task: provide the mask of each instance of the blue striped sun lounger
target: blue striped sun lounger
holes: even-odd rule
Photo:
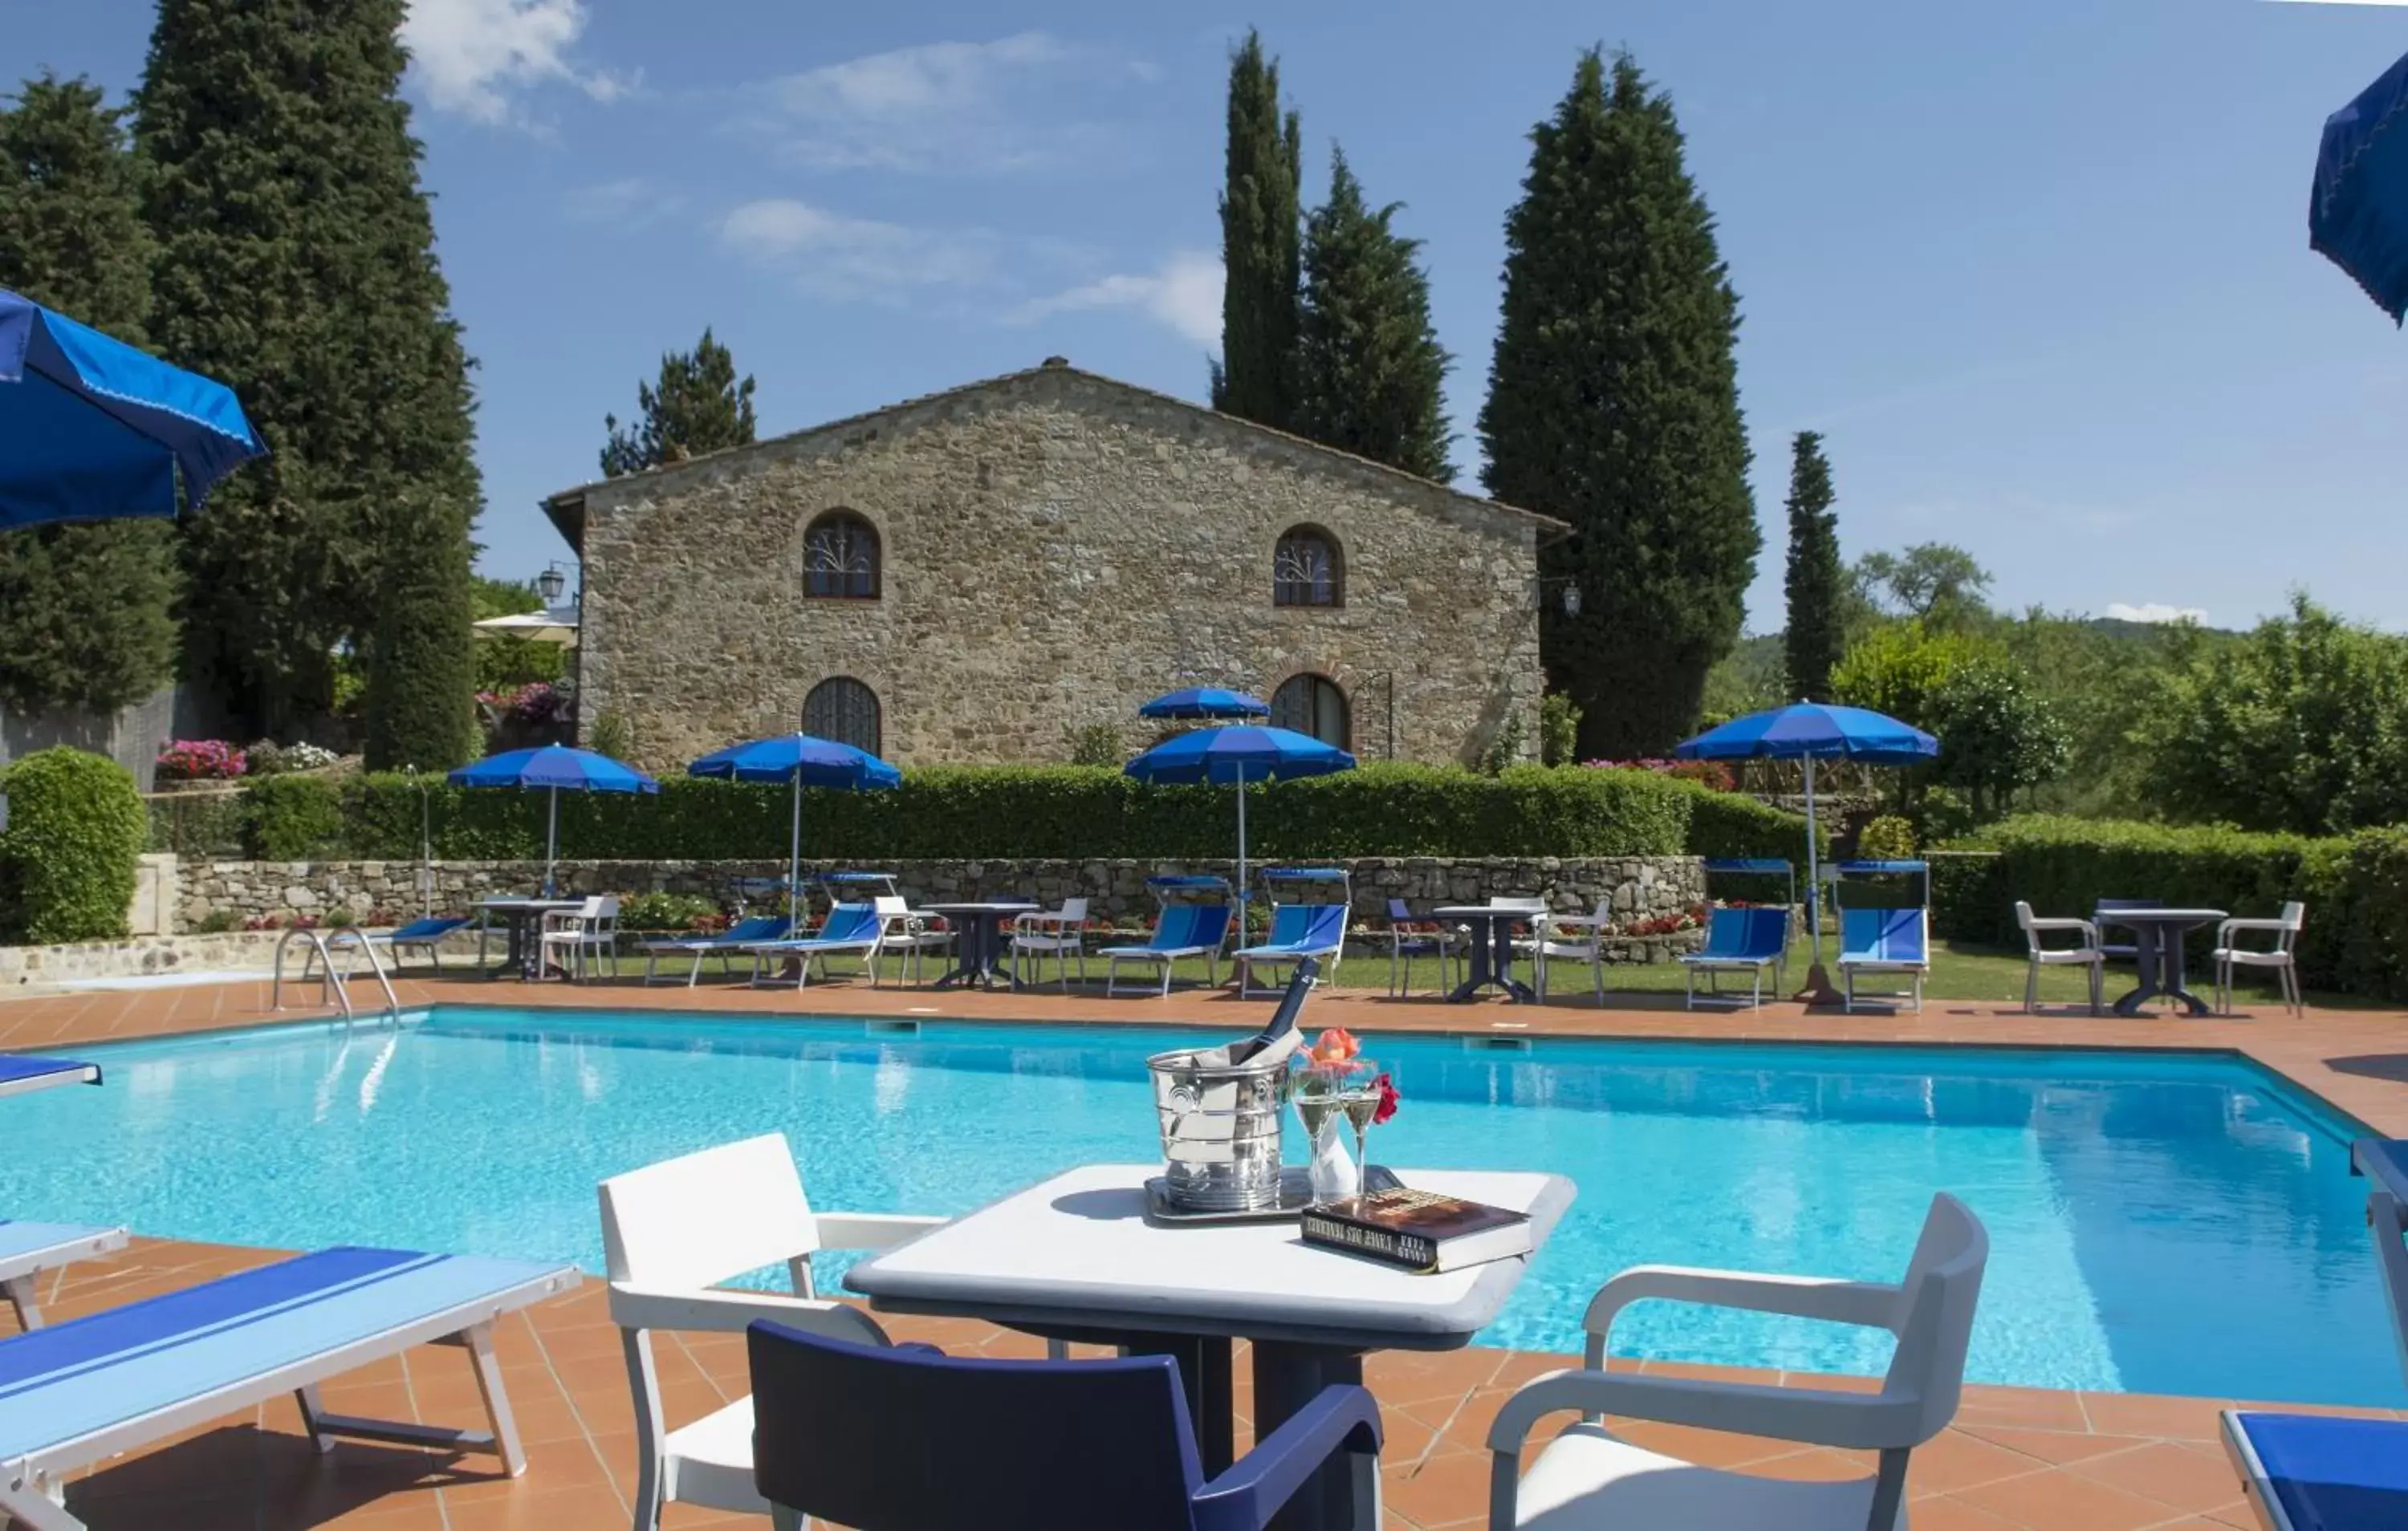
[[[1116,994],[1116,967],[1123,961],[1153,963],[1160,968],[1160,994],[1168,995],[1173,964],[1182,957],[1203,956],[1208,962],[1208,981],[1217,982],[1217,960],[1230,928],[1232,910],[1226,904],[1168,904],[1164,907],[1149,941],[1145,945],[1105,947],[1096,953],[1107,960],[1107,994]]]
[[[0,1054],[0,1096],[27,1094],[57,1086],[79,1083],[100,1084],[103,1072],[98,1065],[64,1059],[22,1054]]]
[[[1909,977],[1910,991],[1864,997],[1911,999],[1914,1011],[1921,1012],[1923,979],[1928,971],[1928,910],[1922,908],[1849,908],[1841,909],[1841,951],[1837,962],[1845,986],[1844,1009],[1851,1011],[1859,997],[1856,985],[1859,973],[1894,973]]]
[[[30,1332],[45,1325],[36,1298],[36,1280],[41,1273],[81,1260],[94,1258],[124,1248],[129,1235],[123,1226],[108,1227],[0,1220],[0,1293],[5,1293],[22,1328]]]
[[[818,932],[807,937],[746,942],[741,949],[753,958],[752,985],[764,985],[764,963],[773,967],[781,959],[796,959],[796,987],[807,986],[813,963],[820,963],[823,980],[828,976],[824,959],[834,954],[858,954],[867,961],[875,958],[884,929],[873,903],[845,903],[833,906]],[[766,982],[780,981],[774,970]]]
[[[287,1393],[296,1395],[306,1427],[322,1452],[339,1436],[497,1453],[512,1477],[525,1467],[492,1342],[496,1319],[575,1286],[575,1267],[339,1246],[0,1341],[0,1510],[34,1531],[83,1531],[84,1524],[64,1505],[64,1484],[72,1471]],[[419,1345],[441,1342],[466,1348],[490,1419],[490,1432],[328,1414],[318,1403],[319,1382]]]
[[[738,922],[715,936],[699,936],[647,940],[638,945],[646,956],[645,984],[654,983],[657,961],[663,955],[687,955],[694,959],[686,982],[690,988],[697,981],[703,957],[717,952],[726,972],[734,956],[755,943],[782,940],[789,935],[793,923],[785,916],[752,916]]]
[[[1238,970],[1240,997],[1281,993],[1284,985],[1266,985],[1258,989],[1252,982],[1253,970],[1258,966],[1277,966],[1294,964],[1305,958],[1327,959],[1327,974],[1332,980],[1340,959],[1350,905],[1340,904],[1295,904],[1275,906],[1264,943],[1232,952],[1232,960]]]
[[[1776,997],[1781,988],[1789,932],[1789,909],[1785,907],[1713,907],[1709,909],[1705,937],[1699,951],[1679,957],[1684,968],[1684,1009],[1695,1009],[1697,974],[1707,974],[1710,996],[1717,995],[1717,974],[1741,971],[1751,976],[1750,1008],[1761,1008],[1763,983],[1769,968],[1773,979]]]

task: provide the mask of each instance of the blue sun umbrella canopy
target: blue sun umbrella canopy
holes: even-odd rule
[[[798,895],[802,790],[806,786],[842,791],[886,790],[900,785],[899,768],[853,746],[798,732],[731,746],[692,762],[687,768],[691,776],[762,783],[791,783],[793,794],[793,814],[790,843],[789,894]],[[798,898],[793,913],[798,920],[802,912]]]
[[[511,789],[547,792],[549,798],[544,897],[552,897],[555,886],[558,796],[562,791],[657,794],[660,785],[652,777],[605,755],[563,745],[555,744],[498,753],[450,772],[447,779],[452,785],[479,789]]]
[[[1937,738],[1909,724],[1868,709],[1802,702],[1738,718],[1674,747],[1675,758],[1702,760],[1797,759],[1804,762],[1810,930],[1819,964],[1819,910],[1821,899],[1816,842],[1813,763],[1818,760],[1847,760],[1871,765],[1911,766],[1935,757],[1940,750]]]
[[[179,472],[188,504],[196,508],[223,476],[264,451],[232,392],[221,383],[177,367],[5,289],[0,289],[0,530],[52,522],[177,514]]]
[[[1248,694],[1220,688],[1190,687],[1165,694],[1143,704],[1139,710],[1140,716],[1154,719],[1231,719],[1268,717],[1271,709],[1268,703]]]
[[[1247,897],[1244,785],[1250,782],[1319,776],[1355,768],[1356,761],[1349,752],[1293,730],[1265,726],[1233,725],[1195,730],[1163,742],[1126,764],[1125,773],[1140,780],[1166,784],[1208,783],[1238,786],[1237,889],[1241,901]]]
[[[2346,272],[2397,323],[2408,317],[2408,56],[2404,56],[2356,99],[2328,119],[2323,133],[2310,207],[2311,247]]]

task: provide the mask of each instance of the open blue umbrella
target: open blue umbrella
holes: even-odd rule
[[[896,766],[853,746],[798,732],[726,747],[689,764],[689,775],[752,782],[792,782],[793,807],[788,892],[797,899],[792,913],[799,920],[799,862],[802,790],[806,786],[849,791],[893,789],[900,784],[900,772]]]
[[[1357,765],[1351,753],[1300,733],[1275,727],[1231,725],[1196,730],[1163,742],[1126,764],[1125,774],[1140,780],[1170,784],[1235,784],[1238,788],[1237,890],[1241,903],[1247,896],[1244,786],[1249,782],[1317,776],[1353,769]]]
[[[2328,119],[2323,132],[2310,208],[2311,246],[2351,276],[2397,323],[2408,317],[2408,56],[2404,56],[2356,99]]]
[[[609,757],[563,745],[553,744],[499,753],[451,771],[446,780],[454,786],[482,789],[546,790],[549,794],[546,865],[543,896],[554,896],[558,796],[562,791],[657,794],[660,785],[653,778]]]
[[[177,514],[177,473],[189,504],[196,508],[222,476],[264,451],[232,392],[221,383],[180,369],[8,291],[0,290],[0,529],[58,522]]]
[[[1815,960],[1808,983],[1817,994],[1827,985],[1820,967],[1818,858],[1815,839],[1814,762],[1819,759],[1842,759],[1874,765],[1911,766],[1936,756],[1940,743],[1930,735],[1876,711],[1842,706],[1802,702],[1742,717],[1675,746],[1676,758],[1707,760],[1796,759],[1803,761],[1809,855],[1810,923]]]
[[[1189,687],[1165,694],[1143,704],[1139,709],[1140,717],[1157,719],[1235,719],[1268,717],[1271,710],[1268,704],[1248,694],[1214,687]]]

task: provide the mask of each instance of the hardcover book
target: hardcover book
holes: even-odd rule
[[[1334,1200],[1309,1208],[1301,1216],[1300,1230],[1304,1242],[1377,1260],[1414,1271],[1432,1274],[1528,1253],[1533,1246],[1528,1215],[1432,1192],[1400,1187]]]

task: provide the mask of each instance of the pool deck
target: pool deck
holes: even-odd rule
[[[70,1487],[69,1506],[98,1531],[148,1526],[476,1531],[624,1525],[633,1474],[632,1420],[624,1372],[597,1282],[507,1322],[503,1366],[533,1462],[523,1480],[498,1479],[486,1459],[350,1443],[321,1460],[302,1441],[293,1405],[281,1400],[108,1465]],[[1781,1004],[1752,1014],[1693,1012],[1645,997],[1454,1007],[1331,989],[1312,1000],[1312,1024],[1486,1035],[2229,1050],[2260,1062],[2380,1132],[2408,1137],[2408,1012],[2350,1009],[2200,1020],[2097,1018],[2063,1010],[2026,1017],[2006,1007],[1933,1000],[1923,1015],[1841,1014]],[[2257,1525],[2214,1438],[2214,1414],[2228,1400],[1969,1386],[1955,1425],[1915,1454],[1910,1485],[1916,1531],[2109,1531]],[[449,978],[401,982],[404,1006],[474,1004],[718,1012],[1253,1026],[1267,1004],[1184,991],[1169,998],[956,993],[841,982],[803,991],[514,983]],[[1488,1419],[1512,1387],[1566,1358],[1471,1348],[1444,1355],[1375,1355],[1367,1370],[1389,1430],[1384,1473],[1391,1525],[1429,1531],[1484,1524]],[[264,981],[0,1000],[0,1049],[30,1051],[322,1017],[316,1005],[269,1014]],[[43,1295],[57,1318],[168,1291],[269,1259],[268,1251],[139,1240],[127,1252],[50,1277]],[[476,1411],[474,1385],[457,1351],[426,1350],[370,1369],[326,1390],[330,1408],[468,1424]],[[1853,1453],[1641,1424],[1635,1438],[1702,1462],[1784,1476],[1855,1475],[1867,1469]],[[666,1347],[662,1365],[671,1417],[688,1418],[743,1390],[740,1337],[714,1337]],[[1034,1353],[1034,1342],[978,1324],[904,1320],[896,1332],[961,1350]],[[765,1525],[763,1521],[678,1512],[669,1525]],[[1777,1374],[1670,1367],[1680,1372],[1805,1382]]]

